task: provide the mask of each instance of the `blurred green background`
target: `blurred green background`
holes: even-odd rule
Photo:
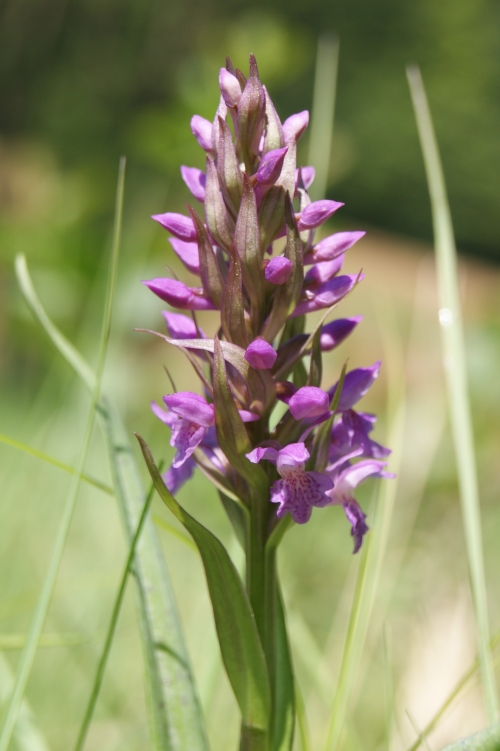
[[[122,252],[106,382],[130,428],[146,436],[158,457],[170,457],[167,432],[150,416],[149,403],[170,389],[161,366],[167,363],[182,388],[198,388],[182,357],[132,329],[142,326],[161,329],[161,304],[140,285],[140,279],[160,275],[166,262],[187,279],[150,213],[181,210],[189,197],[180,177],[179,164],[203,167],[203,156],[188,127],[193,112],[212,119],[218,97],[217,73],[227,53],[245,71],[252,50],[282,118],[311,106],[317,38],[326,31],[338,33],[341,41],[337,104],[328,196],[347,203],[334,227],[372,230],[349,255],[347,272],[365,271],[366,279],[342,308],[342,315],[364,313],[365,319],[350,341],[326,360],[325,387],[333,383],[346,356],[352,368],[384,359],[383,374],[362,407],[382,415],[376,438],[395,448],[396,508],[380,597],[349,716],[342,749],[404,751],[416,737],[406,710],[422,727],[474,655],[474,635],[453,458],[445,417],[434,278],[430,256],[431,222],[425,179],[404,69],[408,61],[421,64],[440,142],[459,248],[464,252],[462,279],[481,488],[492,627],[500,626],[498,534],[500,313],[498,306],[500,243],[500,7],[491,0],[343,2],[175,2],[124,0],[3,0],[0,6],[0,430],[75,465],[87,408],[86,395],[34,325],[20,298],[12,272],[15,253],[25,252],[39,293],[51,316],[91,361],[95,362],[110,239],[118,157],[128,155]],[[46,630],[74,642],[40,650],[27,694],[51,751],[67,751],[76,735],[126,552],[114,501],[87,487],[82,492]],[[347,525],[337,509],[328,509],[285,539],[281,560],[297,670],[309,716],[314,749],[320,747],[334,692],[358,559],[352,559]],[[69,480],[57,470],[1,445],[0,634],[25,634],[46,567]],[[237,733],[237,711],[221,669],[201,566],[189,548],[165,533],[163,538],[215,751],[232,749]],[[129,592],[89,743],[89,749],[130,751],[147,747],[141,656],[132,597]],[[486,724],[478,689],[458,705],[433,740],[433,749]],[[179,498],[228,543],[230,530],[213,491],[198,477]],[[13,649],[0,654],[0,706],[19,653]],[[98,433],[87,465],[90,473],[110,481]],[[404,430],[396,430],[391,393],[404,382]],[[359,496],[373,520],[374,484],[364,487]],[[301,143],[300,162],[307,160],[307,134]],[[210,332],[215,324],[209,313],[201,323]],[[169,519],[158,503],[154,513]]]

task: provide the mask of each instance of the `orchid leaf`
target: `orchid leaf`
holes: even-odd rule
[[[221,314],[221,321],[223,330],[227,339],[243,348],[247,347],[249,342],[245,323],[242,278],[242,265],[238,254],[234,246],[231,249],[231,256],[228,274],[225,284]]]
[[[244,726],[264,735],[268,730],[270,714],[270,691],[266,665],[261,643],[257,631],[254,618],[243,583],[227,552],[218,539],[180,506],[164,484],[147,444],[141,437],[137,436],[152,480],[158,493],[165,504],[191,535],[199,550],[205,571],[221,653],[227,674],[240,709]]]
[[[199,253],[200,269],[200,276],[205,294],[209,297],[220,310],[221,307],[224,287],[218,264],[206,229],[201,219],[194,209],[188,206],[188,209],[195,226]]]
[[[262,268],[262,254],[260,244],[256,197],[248,176],[244,174],[243,181],[243,193],[235,229],[235,244],[242,264],[243,282],[252,305],[252,312],[259,310],[263,307],[265,287],[265,280]]]
[[[227,251],[229,251],[232,240],[232,236],[229,223],[229,219],[220,188],[216,167],[214,161],[207,155],[206,176],[205,218],[210,233],[217,243]]]
[[[307,383],[308,386],[320,387],[322,378],[322,355],[320,342],[321,336],[321,329],[318,329],[315,334],[312,343],[310,367]]]
[[[467,737],[445,747],[444,751],[500,751],[500,724],[496,724],[491,727]]]
[[[219,135],[218,148],[217,169],[220,188],[228,204],[233,211],[234,217],[238,214],[242,193],[242,174],[240,170],[234,149],[231,132],[225,121],[219,117]]]
[[[282,599],[278,591],[276,598],[276,672],[274,684],[274,719],[272,751],[290,751],[293,743],[295,720],[295,699],[293,670]]]

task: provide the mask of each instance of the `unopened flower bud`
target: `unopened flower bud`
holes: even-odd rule
[[[272,258],[266,266],[264,273],[266,280],[273,284],[278,285],[284,284],[287,280],[292,270],[292,264],[290,260],[282,256]]]
[[[277,353],[272,346],[261,337],[257,337],[247,348],[244,357],[251,366],[255,369],[268,369],[273,367],[277,357]]]
[[[219,83],[221,92],[227,107],[232,108],[237,107],[241,96],[241,88],[238,79],[225,68],[221,68],[219,75]]]
[[[159,223],[173,235],[183,241],[191,242],[196,240],[196,232],[193,221],[190,218],[180,214],[171,212],[152,216],[151,218]]]
[[[198,200],[203,203],[205,199],[206,176],[202,171],[197,168],[192,168],[184,166],[181,166],[181,175],[186,185],[194,197]]]
[[[284,159],[289,147],[284,147],[284,148],[273,150],[268,152],[262,157],[259,168],[256,174],[256,179],[259,184],[268,185],[274,184],[280,175]]]
[[[283,132],[285,145],[290,144],[293,140],[298,141],[301,136],[307,127],[309,122],[309,112],[306,110],[288,117],[283,124]]]
[[[324,414],[328,411],[330,399],[328,393],[317,387],[309,386],[304,386],[297,391],[292,397],[289,402],[290,411],[295,420],[299,420],[307,418],[317,417]]]
[[[198,115],[194,115],[191,120],[191,130],[202,149],[208,152],[212,152],[212,123]]]
[[[322,224],[340,208],[344,205],[343,203],[324,199],[312,203],[305,207],[300,216],[298,223],[298,227],[299,231],[314,229]]]

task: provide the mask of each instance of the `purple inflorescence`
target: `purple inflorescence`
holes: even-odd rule
[[[205,154],[206,168],[181,166],[182,178],[196,202],[203,204],[203,215],[189,205],[187,214],[167,212],[152,217],[170,233],[171,246],[188,273],[197,277],[194,284],[165,276],[143,282],[154,294],[178,312],[164,311],[169,343],[186,352],[202,384],[203,396],[186,390],[164,396],[164,409],[153,403],[152,410],[170,429],[175,456],[163,479],[173,493],[200,468],[220,490],[250,508],[258,493],[265,494],[265,516],[269,532],[288,514],[298,525],[308,521],[314,507],[341,505],[349,523],[356,553],[368,529],[364,514],[354,497],[355,488],[369,477],[393,477],[385,469],[390,451],[371,439],[376,417],[357,410],[357,405],[379,375],[380,363],[350,371],[328,390],[322,389],[322,354],[339,346],[361,322],[361,317],[326,319],[363,278],[363,274],[341,274],[346,252],[366,233],[359,231],[343,231],[314,238],[317,232],[344,204],[329,198],[312,202],[307,192],[314,179],[314,167],[296,165],[297,142],[310,122],[307,110],[291,116],[282,124],[265,87],[261,84],[255,59],[251,55],[248,79],[229,62],[219,72],[220,99],[213,123],[195,114],[191,120],[191,131]],[[198,326],[195,311],[219,311],[218,335],[210,339]],[[280,400],[286,412],[275,425],[274,408]],[[317,313],[311,331],[306,333],[306,314]]]

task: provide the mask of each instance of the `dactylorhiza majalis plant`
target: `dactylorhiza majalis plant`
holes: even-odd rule
[[[293,681],[276,568],[276,548],[289,526],[308,522],[314,507],[341,506],[350,524],[356,554],[368,529],[365,515],[354,496],[354,489],[368,477],[392,477],[384,468],[390,451],[370,438],[376,417],[354,409],[378,376],[380,363],[342,373],[337,383],[327,390],[322,390],[322,353],[338,346],[357,327],[361,317],[343,318],[326,323],[326,318],[363,277],[341,274],[345,254],[365,233],[360,231],[338,232],[315,243],[315,231],[344,204],[331,200],[311,201],[307,192],[315,176],[313,167],[296,168],[297,142],[308,125],[308,111],[292,115],[282,124],[251,55],[248,79],[228,61],[219,78],[221,97],[213,123],[195,114],[191,121],[192,133],[206,154],[206,171],[181,166],[182,178],[204,212],[188,207],[189,216],[169,212],[153,216],[171,235],[169,242],[184,265],[198,280],[194,287],[163,276],[143,283],[176,312],[164,311],[168,343],[184,351],[199,377],[201,393],[181,391],[163,396],[164,406],[152,403],[153,413],[169,427],[176,454],[161,483],[147,446],[142,447],[157,487],[168,504],[193,534],[204,561],[223,660],[242,712],[242,748],[289,749],[293,738]],[[223,505],[246,554],[246,584],[240,583],[244,598],[223,603],[231,596],[221,568],[231,566],[226,551],[208,554],[207,532],[182,510],[171,497],[190,477],[197,466],[218,489]],[[217,335],[208,339],[198,325],[195,311],[220,311],[220,328]],[[254,639],[255,653],[235,666],[232,641]],[[272,429],[270,418],[279,400],[289,407]],[[323,314],[312,332],[306,333],[306,314],[319,311]],[[286,247],[280,254],[274,241],[286,237]],[[239,631],[238,618],[249,620]]]

